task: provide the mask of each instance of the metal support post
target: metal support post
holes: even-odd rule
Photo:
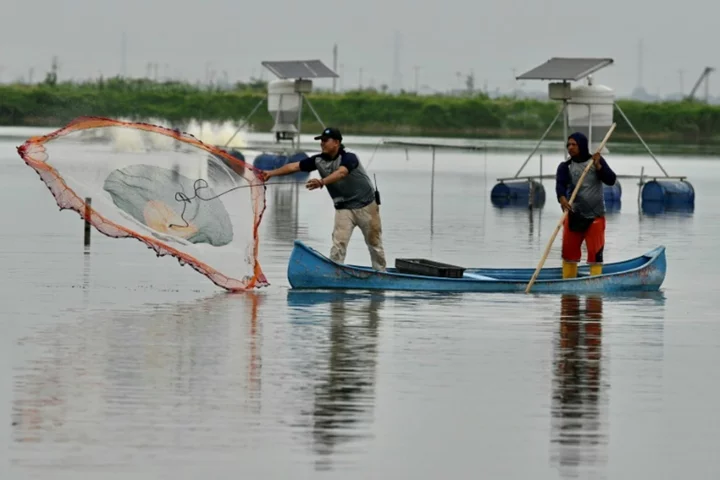
[[[614,103],[615,108],[619,111],[621,115],[627,123],[650,155],[663,173],[668,178],[668,174],[654,155],[647,144],[645,142],[640,135],[628,118],[617,103]]]
[[[268,98],[266,94],[256,105],[251,111],[244,122],[239,126],[230,138],[225,144],[224,148],[228,146],[230,143],[243,127],[244,127],[248,124],[250,119],[254,114],[263,102]]]
[[[529,161],[536,152],[546,137],[549,133],[556,122],[560,115],[564,113],[566,109],[566,105],[563,105],[562,110],[557,114],[548,127],[537,143],[535,147],[529,155],[518,171],[516,172],[515,177],[519,175],[525,167]]]

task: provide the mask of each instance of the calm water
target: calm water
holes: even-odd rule
[[[715,306],[717,287],[716,243],[720,230],[720,163],[716,159],[662,158],[669,173],[689,176],[698,193],[694,214],[640,215],[635,181],[623,180],[623,210],[608,217],[606,259],[612,261],[639,254],[661,243],[668,247],[668,278],[659,295],[599,297],[466,294],[459,295],[291,293],[284,271],[295,238],[329,252],[333,212],[327,193],[277,185],[268,189],[268,207],[262,228],[261,260],[272,286],[255,294],[229,295],[217,290],[206,278],[168,258],[159,259],[137,241],[107,239],[94,232],[90,256],[82,253],[83,224],[75,213],[59,212],[47,188],[16,154],[14,141],[0,141],[0,204],[4,206],[0,256],[5,272],[0,290],[2,314],[0,407],[6,419],[0,423],[1,479],[67,479],[90,473],[94,479],[193,479],[210,474],[217,478],[537,478],[714,478],[720,473],[718,404],[720,392],[713,379],[720,359],[720,329]],[[417,255],[469,266],[536,266],[561,213],[552,199],[540,211],[494,209],[488,198],[496,177],[513,175],[528,153],[475,155],[447,151],[438,154],[433,225],[430,221],[430,153],[378,150],[368,170],[376,174],[383,201],[384,240],[390,264],[396,257]],[[650,157],[607,156],[617,173],[659,172]],[[370,259],[357,230],[346,261],[366,264]],[[560,236],[546,265],[559,265]],[[551,174],[560,159],[545,155],[544,170]],[[372,154],[372,145],[357,150],[365,163]],[[544,183],[551,199],[553,184]],[[538,169],[537,158],[526,168]]]

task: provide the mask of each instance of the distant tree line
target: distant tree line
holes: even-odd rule
[[[0,124],[20,126],[61,126],[77,116],[103,116],[138,120],[159,119],[175,126],[182,125],[190,121],[241,122],[264,97],[267,90],[267,83],[258,79],[225,87],[197,85],[172,81],[157,82],[146,79],[110,78],[81,83],[58,82],[54,72],[50,72],[43,83],[31,85],[16,84],[0,86]],[[323,121],[356,134],[395,135],[437,135],[463,137],[539,138],[562,106],[554,101],[502,98],[492,99],[483,94],[418,96],[412,93],[391,94],[381,91],[366,89],[339,94],[317,91],[306,96]],[[662,143],[679,142],[689,144],[720,144],[720,107],[696,102],[647,103],[620,99],[618,103],[645,140]],[[249,126],[259,131],[268,131],[273,123],[265,105],[250,119]],[[614,140],[633,139],[634,133],[617,112],[615,116],[618,127],[613,136]],[[303,131],[317,130],[319,125],[309,109],[303,108]],[[550,136],[557,139],[562,135],[562,122],[558,121]]]

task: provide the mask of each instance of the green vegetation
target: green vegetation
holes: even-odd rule
[[[180,126],[190,120],[223,122],[228,121],[241,122],[264,97],[266,85],[261,82],[235,85],[232,89],[217,89],[177,83],[158,83],[147,80],[108,79],[90,83],[57,83],[54,75],[50,74],[43,83],[34,85],[13,84],[0,86],[0,124],[19,126],[61,126],[76,117],[89,115],[140,120],[160,119],[174,126]],[[521,100],[512,98],[490,99],[482,95],[460,97],[446,96],[417,96],[409,93],[394,95],[373,91],[339,93],[315,92],[307,97],[325,123],[332,124],[354,134],[514,138],[538,139],[562,106],[556,101]],[[646,141],[656,143],[680,143],[700,146],[720,145],[720,107],[691,102],[648,103],[620,100],[619,105]],[[250,119],[250,126],[258,131],[269,131],[273,123],[265,104]],[[636,141],[631,129],[616,111],[615,117],[618,124],[613,140]],[[302,131],[314,131],[320,128],[311,112],[304,107]],[[562,136],[562,122],[558,121],[549,138],[558,139]]]

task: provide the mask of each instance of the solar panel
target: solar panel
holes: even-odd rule
[[[609,58],[573,58],[553,57],[548,61],[517,77],[516,80],[526,80],[530,79],[541,80],[557,80],[576,81],[601,69],[613,63],[613,59]]]
[[[283,79],[312,78],[335,78],[340,76],[326,66],[319,60],[293,60],[291,61],[263,61],[262,65],[273,73],[279,78]]]

